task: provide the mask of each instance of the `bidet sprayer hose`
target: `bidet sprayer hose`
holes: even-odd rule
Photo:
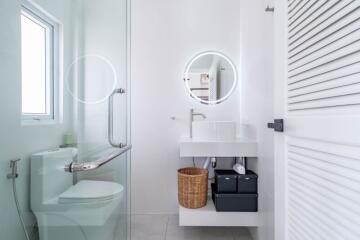
[[[17,168],[17,162],[21,160],[19,159],[15,159],[17,160],[11,160],[10,163],[10,168],[12,169],[11,173],[7,175],[8,180],[9,179],[12,179],[12,183],[14,199],[18,214],[21,224],[23,230],[26,238],[26,240],[31,240],[27,230],[22,216],[21,211],[20,205],[18,200],[16,184],[16,178],[18,177]]]

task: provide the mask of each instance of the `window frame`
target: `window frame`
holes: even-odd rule
[[[23,0],[21,4],[21,9],[20,16],[25,16],[35,23],[38,24],[45,29],[46,35],[45,41],[46,45],[45,69],[46,73],[45,81],[46,93],[45,100],[46,112],[45,114],[31,113],[23,113],[21,109],[22,122],[25,124],[50,123],[56,123],[58,119],[59,97],[58,91],[59,87],[59,63],[60,59],[59,48],[59,30],[60,26],[58,22],[41,8],[28,1]]]

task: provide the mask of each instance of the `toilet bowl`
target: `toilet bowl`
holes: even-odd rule
[[[73,185],[73,175],[64,171],[64,166],[72,162],[73,152],[71,149],[60,149],[55,151],[48,151],[32,155],[31,160],[31,208],[35,215],[38,222],[39,230],[40,240],[115,240],[115,232],[121,216],[121,207],[124,191],[123,185],[113,182],[86,180],[82,180]]]

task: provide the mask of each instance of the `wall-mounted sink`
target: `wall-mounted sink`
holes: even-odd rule
[[[183,137],[180,141],[180,156],[183,157],[257,157],[257,142],[251,139],[237,138],[236,133],[236,123],[231,121],[194,121],[192,124],[192,131],[193,137]]]
[[[231,141],[201,141],[192,139],[188,137],[183,137],[180,141],[180,157],[257,157],[257,142],[249,139],[240,139],[238,138]]]
[[[193,135],[192,139],[196,141],[230,141],[236,139],[236,123],[232,121],[194,121],[192,124],[192,131]]]

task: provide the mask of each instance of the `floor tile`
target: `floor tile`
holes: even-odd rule
[[[235,228],[233,232],[234,240],[252,240],[251,236],[247,228]]]
[[[183,227],[179,226],[178,218],[177,214],[169,217],[169,221],[167,227],[166,236],[166,240],[234,240],[234,231],[233,233],[234,228],[220,227]]]
[[[132,240],[252,240],[248,231],[247,228],[227,227],[183,227],[179,226],[178,215],[136,215],[132,217]]]
[[[179,227],[178,229],[174,230],[167,231],[166,238],[166,240],[233,240],[233,235],[232,235],[231,231],[225,229],[219,228],[211,228],[207,227],[202,228],[192,227]]]
[[[132,218],[131,235],[131,239],[134,240],[163,240],[165,239],[165,235],[168,218],[168,216],[166,215],[133,215]]]

